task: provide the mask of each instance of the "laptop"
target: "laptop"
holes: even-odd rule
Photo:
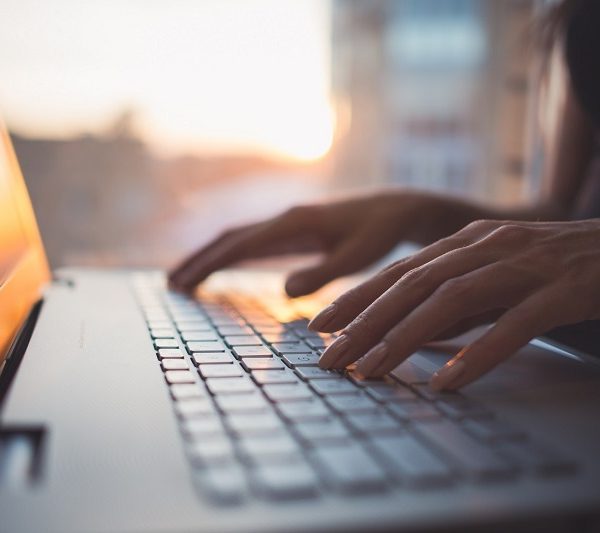
[[[351,374],[321,370],[316,361],[332,337],[313,334],[306,329],[308,301],[291,302],[277,295],[277,276],[259,272],[221,272],[193,299],[166,291],[164,274],[154,271],[117,271],[69,268],[50,273],[30,202],[6,129],[0,133],[0,355],[2,361],[0,419],[0,532],[151,532],[426,531],[575,531],[599,530],[600,492],[600,370],[592,357],[538,339],[477,383],[458,393],[433,393],[426,385],[431,373],[448,359],[450,351],[420,350],[383,380],[361,381]]]

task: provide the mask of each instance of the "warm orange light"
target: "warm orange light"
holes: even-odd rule
[[[7,350],[22,322],[34,303],[40,298],[43,284],[49,279],[50,274],[33,212],[22,176],[7,133],[0,120],[0,369]]]
[[[66,0],[36,3],[34,18],[26,2],[11,2],[0,20],[0,33],[15,57],[20,55],[24,35],[28,35],[25,51],[27,69],[22,62],[0,62],[0,70],[11,83],[1,88],[2,106],[12,127],[27,135],[62,136],[105,129],[124,108],[131,107],[139,114],[138,127],[140,135],[162,154],[201,153],[254,153],[312,162],[327,153],[332,143],[333,121],[329,98],[330,84],[328,3],[318,0],[208,0],[201,2],[176,2],[161,0],[149,3],[121,2],[74,3]]]

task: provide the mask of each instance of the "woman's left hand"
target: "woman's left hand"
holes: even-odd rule
[[[516,222],[478,221],[402,260],[391,265],[366,282],[343,294],[314,318],[310,326],[314,331],[333,332],[344,328],[341,335],[323,354],[319,363],[322,368],[343,368],[359,359],[357,370],[363,377],[379,377],[389,372],[423,345],[442,336],[448,337],[479,324],[495,322],[483,335],[462,350],[432,377],[431,386],[436,389],[457,389],[480,377],[534,338],[557,326],[600,318],[600,219],[578,222]]]

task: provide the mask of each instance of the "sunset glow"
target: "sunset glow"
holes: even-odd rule
[[[206,0],[201,2],[156,0],[103,1],[57,0],[53,2],[14,0],[3,2],[3,15],[0,19],[0,71],[4,83],[0,87],[0,109],[9,125],[24,134],[51,137],[67,136],[87,131],[98,132],[106,128],[122,110],[129,108],[136,112],[138,133],[159,152],[168,155],[190,151],[196,153],[251,152],[309,161],[326,154],[332,143],[334,119],[329,100],[329,14],[326,2],[315,0]]]

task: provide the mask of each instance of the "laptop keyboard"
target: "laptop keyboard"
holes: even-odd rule
[[[406,490],[440,490],[458,483],[507,483],[524,476],[554,477],[574,474],[575,463],[532,440],[525,432],[499,419],[488,408],[459,393],[435,393],[422,381],[403,380],[390,376],[377,380],[358,380],[351,371],[339,372],[319,369],[318,357],[335,336],[309,332],[305,317],[279,322],[258,301],[239,296],[211,295],[197,301],[164,290],[164,283],[151,275],[138,274],[134,279],[134,288],[172,400],[195,483],[201,493],[219,504],[241,504],[251,498],[292,500],[321,497],[325,492],[358,495]]]

